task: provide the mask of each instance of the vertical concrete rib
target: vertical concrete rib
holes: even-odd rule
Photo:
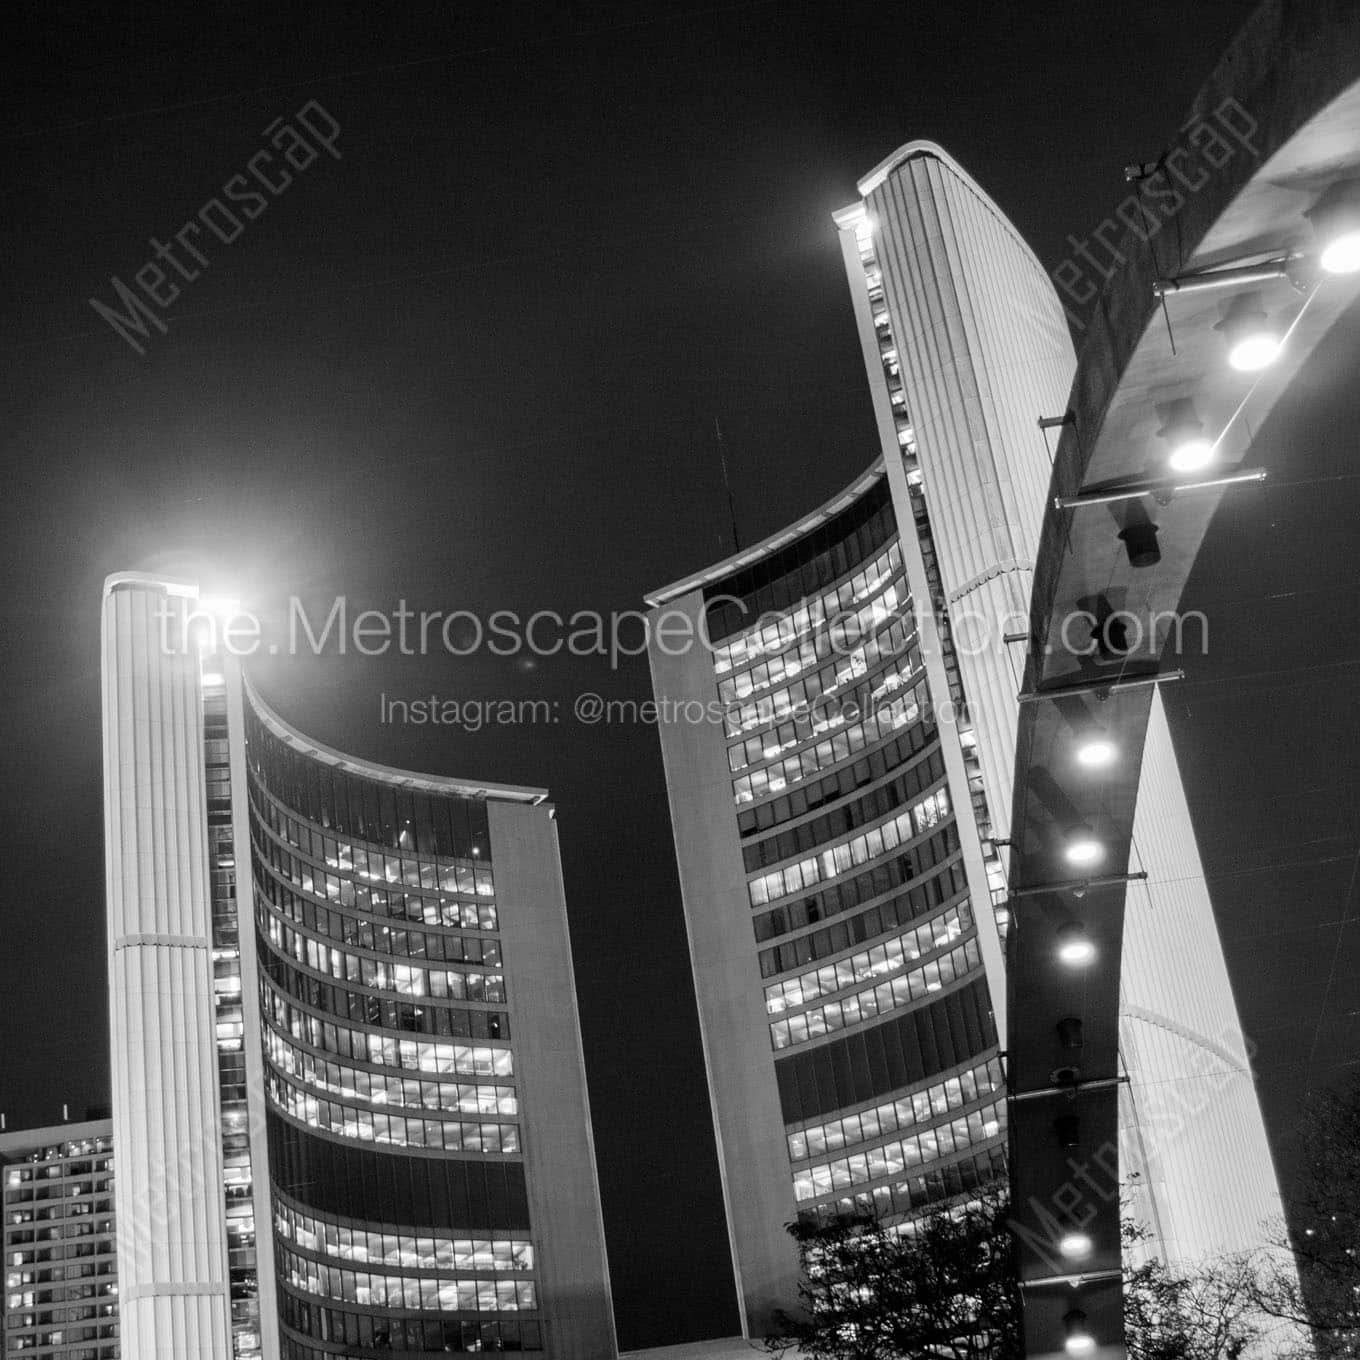
[[[1075,361],[1062,310],[1038,261],[989,199],[949,160],[922,151],[898,164],[867,194],[919,457],[963,681],[975,727],[988,807],[998,836],[1007,835],[1013,770],[1020,656],[1010,657],[1000,635],[1026,628],[1032,566],[1048,472],[1037,416],[1063,409]]]
[[[198,657],[164,646],[162,619],[169,620],[171,644],[190,604],[185,595],[152,581],[117,576],[106,583],[102,619],[102,662],[105,816],[114,1139],[118,1160],[115,1196],[123,1351],[139,1360],[220,1360],[229,1353],[229,1310],[213,1019],[211,946]]]

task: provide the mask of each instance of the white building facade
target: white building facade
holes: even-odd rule
[[[554,811],[545,791],[400,771],[327,748],[289,725],[251,686],[223,639],[234,607],[201,600],[193,584],[122,573],[107,579],[102,606],[105,797],[117,1251],[123,1355],[148,1360],[368,1360],[500,1351],[536,1353],[548,1360],[608,1360],[616,1348]]]

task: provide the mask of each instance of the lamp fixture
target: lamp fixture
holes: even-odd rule
[[[1084,967],[1094,960],[1096,951],[1083,926],[1079,922],[1071,921],[1061,926],[1057,933],[1057,957],[1064,964],[1070,967]]]
[[[1079,824],[1068,828],[1065,837],[1065,857],[1070,865],[1081,867],[1094,865],[1104,858],[1105,850],[1088,825]]]
[[[1283,342],[1279,327],[1269,319],[1261,303],[1259,293],[1249,292],[1237,296],[1226,308],[1222,319],[1214,328],[1222,333],[1228,348],[1229,363],[1234,369],[1244,372],[1255,372],[1265,368],[1275,360],[1281,351]]]
[[[1085,1313],[1081,1309],[1073,1308],[1066,1313],[1063,1318],[1065,1333],[1064,1349],[1068,1355],[1089,1355],[1095,1348],[1095,1341],[1089,1330]]]
[[[1118,536],[1125,546],[1130,565],[1135,568],[1143,568],[1155,565],[1161,561],[1161,552],[1157,542],[1158,525],[1145,518],[1136,523],[1129,524]]]
[[[1180,398],[1157,408],[1164,421],[1156,433],[1170,446],[1168,465],[1175,472],[1192,472],[1200,470],[1214,460],[1214,444],[1204,433],[1203,423],[1199,418],[1193,402],[1187,398]]]
[[[1118,753],[1117,748],[1102,728],[1092,727],[1079,737],[1075,752],[1076,763],[1087,769],[1096,769],[1106,767],[1114,761]]]
[[[1319,264],[1324,272],[1332,274],[1350,274],[1360,270],[1360,178],[1336,181],[1324,191],[1315,204],[1305,215],[1310,219],[1319,244]]]
[[[1078,1260],[1089,1256],[1094,1247],[1091,1237],[1084,1232],[1077,1230],[1068,1230],[1058,1240],[1058,1250],[1063,1257],[1069,1260]]]

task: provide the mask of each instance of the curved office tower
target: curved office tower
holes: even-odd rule
[[[969,176],[937,146],[912,142],[860,181],[861,200],[836,215],[879,436],[880,459],[840,496],[762,543],[651,596],[650,654],[734,1261],[747,1334],[767,1331],[773,1310],[796,1302],[796,1260],[784,1226],[796,1212],[912,1214],[1000,1171],[1006,1121],[995,1064],[1006,1030],[1004,862],[1033,559],[1050,472],[1040,417],[1062,417],[1076,363],[1062,309],[1044,270],[1010,223]],[[1145,756],[1135,837],[1148,880],[1130,892],[1121,1003],[1121,1042],[1130,1084],[1123,1108],[1122,1172],[1135,1210],[1174,1260],[1258,1244],[1261,1220],[1279,1210],[1275,1177],[1165,717],[1156,709]],[[710,645],[684,640],[704,620]]]
[[[913,603],[933,593],[933,549],[903,468],[878,461],[847,490],[784,532],[650,598],[653,684],[665,707],[660,728],[739,1298],[746,1335],[769,1332],[775,1311],[797,1302],[797,1254],[785,1226],[797,1214],[820,1218],[865,1211],[897,1218],[954,1199],[1001,1174],[1006,1123],[997,1026],[1003,999],[1000,949],[971,785],[977,770],[955,727],[936,718],[958,688],[952,659],[927,611],[918,620]],[[691,627],[711,644],[676,645]]]
[[[615,1347],[554,815],[543,791],[414,774],[350,757],[311,741],[275,715],[216,644],[219,620],[191,587],[128,576],[110,578],[105,595],[105,698],[117,1191],[125,1354],[183,1359],[371,1357],[375,1360],[493,1351],[536,1352],[556,1360],[600,1360]]]
[[[953,622],[972,736],[995,835],[1007,837],[1024,646],[1006,642],[1027,631],[1034,556],[1050,474],[1050,459],[1038,421],[1064,413],[1076,363],[1061,303],[1038,261],[998,208],[952,158],[932,143],[913,142],[899,149],[858,184],[862,200],[836,215],[884,456],[919,469],[922,496],[936,525],[942,608]],[[1129,889],[1121,996],[1121,1052],[1130,1083],[1122,1101],[1122,1169],[1135,1209],[1174,1260],[1260,1246],[1263,1220],[1280,1212],[1276,1178],[1166,719],[1157,694],[1141,773],[1133,868],[1149,876]],[[1091,602],[1092,613],[1138,605],[1132,597]]]

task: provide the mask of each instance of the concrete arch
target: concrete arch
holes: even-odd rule
[[[1019,722],[1011,833],[1012,930],[1008,944],[1012,1186],[1029,1355],[1061,1354],[1070,1310],[1083,1312],[1100,1358],[1122,1355],[1117,1129],[1118,1019],[1126,876],[1136,866],[1133,833],[1143,747],[1154,702],[1152,677],[1175,667],[1176,610],[1210,521],[1223,500],[1256,491],[1215,489],[1161,496],[1141,489],[1167,480],[1166,444],[1158,435],[1170,401],[1191,400],[1216,448],[1210,477],[1269,463],[1269,450],[1254,448],[1254,435],[1360,289],[1360,276],[1320,276],[1310,261],[1314,237],[1306,213],[1328,185],[1360,176],[1360,10],[1352,4],[1266,1],[1251,18],[1204,86],[1145,188],[1152,218],[1130,226],[1113,247],[1119,265],[1100,293],[1081,351],[1057,452],[1035,568],[1030,638]],[[1256,377],[1231,370],[1217,324],[1224,302],[1250,287],[1287,326],[1287,344],[1278,362]],[[1153,286],[1160,279],[1291,256],[1289,271],[1303,287],[1284,277],[1168,299],[1174,349]],[[1083,654],[1089,627],[1072,620],[1124,609],[1151,623],[1131,648],[1105,656]],[[1115,763],[1094,777],[1074,761],[1077,739],[1088,725],[1101,727],[1119,751]],[[1079,924],[1097,949],[1093,963],[1078,972],[1055,962],[1058,931]],[[1074,869],[1066,857],[1066,836],[1076,826],[1088,827],[1105,850],[1098,868]],[[1056,1254],[1053,1238],[1074,1218],[1094,1242],[1079,1266]],[[1154,524],[1159,560],[1135,568],[1119,534]],[[1081,1048],[1064,1047],[1057,1023],[1070,1016],[1082,1019]],[[1052,1094],[1055,1071],[1077,1066],[1080,1084]]]

